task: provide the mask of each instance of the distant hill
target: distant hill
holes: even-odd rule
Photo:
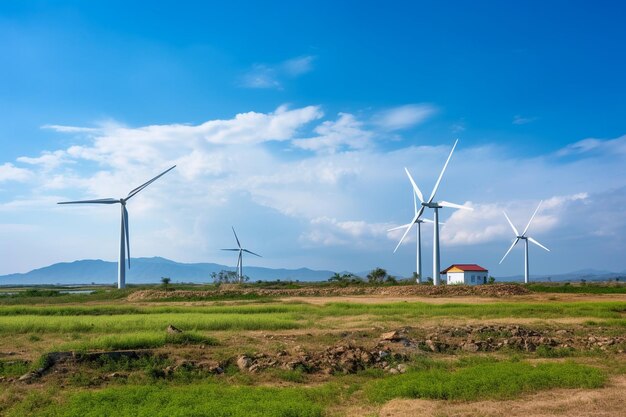
[[[567,273],[546,275],[531,275],[530,278],[531,282],[578,282],[582,280],[589,281],[611,281],[620,278],[620,281],[626,282],[626,271],[620,272],[614,272],[590,269],[585,269]],[[523,275],[514,275],[516,276],[496,277],[496,282],[523,282]]]
[[[100,260],[77,260],[79,261],[59,263],[27,272],[0,276],[0,285],[33,285],[56,284],[111,284],[117,281],[117,262],[112,262]],[[159,257],[151,258],[131,258],[131,268],[127,269],[126,278],[127,283],[132,284],[158,283],[162,277],[170,277],[173,282],[192,282],[197,283],[212,282],[209,274],[223,270],[232,270],[236,268],[213,263],[181,263]],[[327,280],[335,272],[322,270],[312,270],[307,268],[293,269],[277,269],[249,266],[244,266],[244,274],[250,277],[252,281],[284,280],[317,281]]]

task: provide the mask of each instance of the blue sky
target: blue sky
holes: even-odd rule
[[[402,2],[297,2],[204,4],[191,2],[53,2],[3,2],[0,6],[0,227],[1,273],[24,271],[54,262],[85,258],[116,259],[118,211],[108,207],[57,207],[54,202],[69,198],[118,197],[174,162],[179,168],[130,202],[132,256],[164,256],[180,261],[233,263],[217,248],[231,246],[229,228],[232,223],[251,249],[266,255],[256,265],[363,271],[379,265],[404,275],[413,271],[414,242],[408,242],[395,255],[391,253],[399,236],[385,229],[411,220],[411,191],[402,167],[407,166],[426,193],[431,188],[455,138],[461,139],[441,188],[441,198],[474,206],[473,213],[446,211],[442,231],[442,263],[477,261],[499,276],[522,273],[522,250],[517,248],[501,266],[497,264],[512,238],[501,210],[506,210],[521,228],[541,199],[546,200],[530,233],[553,250],[550,254],[531,248],[531,272],[550,274],[584,268],[624,271],[626,179],[625,75],[626,31],[622,21],[625,7],[615,2]],[[424,256],[430,260],[430,230],[424,230]]]

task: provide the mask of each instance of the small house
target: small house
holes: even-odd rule
[[[446,275],[446,283],[450,285],[457,284],[473,285],[486,284],[488,277],[488,270],[476,264],[453,264],[440,273]]]

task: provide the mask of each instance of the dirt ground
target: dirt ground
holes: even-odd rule
[[[330,303],[345,302],[368,304],[375,304],[395,302],[422,302],[432,304],[446,304],[450,303],[471,304],[497,303],[500,302],[547,302],[551,301],[558,302],[626,302],[626,294],[565,294],[543,293],[536,293],[534,294],[503,297],[464,296],[444,297],[410,296],[393,296],[371,295],[342,296],[326,297],[307,296],[289,297],[279,299],[285,302],[302,302],[317,305],[322,305]]]

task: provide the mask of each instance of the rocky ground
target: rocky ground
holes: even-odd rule
[[[529,290],[523,286],[512,284],[496,284],[492,285],[468,286],[448,285],[450,286],[415,285],[381,286],[380,287],[368,286],[335,287],[331,286],[323,287],[307,287],[295,289],[270,289],[248,288],[231,285],[225,285],[211,291],[186,291],[178,290],[174,291],[152,290],[136,291],[129,295],[128,301],[136,301],[178,299],[176,300],[207,298],[223,295],[253,295],[271,297],[322,297],[368,295],[377,296],[422,296],[441,297],[472,296],[495,297],[504,297],[530,294]]]
[[[235,366],[243,373],[260,373],[271,369],[294,370],[309,374],[350,374],[370,368],[380,369],[390,373],[404,373],[407,369],[406,363],[417,355],[494,352],[535,352],[539,350],[545,355],[550,356],[551,352],[564,356],[596,350],[621,354],[626,351],[626,335],[609,336],[605,329],[599,328],[592,334],[582,334],[578,328],[533,328],[517,325],[492,325],[441,326],[421,328],[405,327],[370,336],[361,332],[341,332],[339,341],[327,347],[316,348],[296,346],[276,351],[257,352],[252,354],[240,353],[226,359],[216,360],[211,357],[210,347],[197,346],[196,357],[188,353],[182,357],[173,352],[158,350],[134,350],[99,352],[52,352],[40,360],[41,367],[18,378],[3,380],[18,383],[31,383],[49,374],[58,375],[71,374],[71,368],[82,364],[99,361],[103,359],[118,360],[122,358],[132,360],[159,355],[161,359],[169,359],[169,364],[159,371],[166,376],[181,370],[196,371],[211,374],[221,374],[230,366]],[[123,373],[115,373],[98,376],[100,381],[128,376]],[[275,335],[264,334],[263,338],[292,337],[288,335]],[[166,331],[180,331],[170,325]]]

